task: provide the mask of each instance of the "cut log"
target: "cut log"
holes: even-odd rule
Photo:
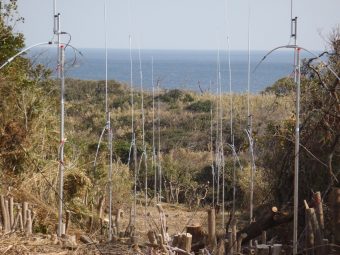
[[[89,237],[85,235],[81,235],[79,238],[80,241],[85,244],[89,244],[93,243],[93,240]]]
[[[247,233],[247,237],[243,240],[243,244],[244,243],[248,242],[256,237],[260,236],[262,232],[269,229],[280,225],[292,221],[293,217],[293,214],[287,212],[273,211],[271,207],[270,209],[265,209],[261,217],[256,220],[256,222],[253,222],[245,227],[240,231],[238,232],[238,236],[243,233]]]

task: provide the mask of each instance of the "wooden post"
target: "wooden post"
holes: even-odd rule
[[[232,231],[228,231],[228,245],[229,243],[228,248],[227,254],[232,255],[234,254],[233,249],[234,251],[233,247],[234,249],[234,244],[232,240],[233,240],[233,235]]]
[[[226,254],[225,251],[226,253],[225,248],[225,240],[223,239],[221,239],[217,245],[217,248],[216,253],[213,254],[220,255],[224,255]]]
[[[9,199],[9,212],[10,224],[11,228],[13,227],[14,223],[14,199],[15,198],[11,197]]]
[[[214,210],[213,208],[208,210],[208,242],[211,249],[212,250],[214,250],[216,247],[216,227],[215,208]]]
[[[305,249],[306,247],[306,253],[307,255],[311,255],[315,253],[313,252],[312,248],[314,247],[314,234],[311,221],[309,214],[306,209],[305,217],[306,231],[305,239],[306,241]],[[307,210],[309,208],[308,206]]]
[[[268,245],[262,244],[258,245],[257,244],[255,254],[260,255],[269,255],[270,250]]]
[[[323,240],[323,244],[321,248],[321,253],[322,255],[325,254],[329,254],[328,243],[328,239],[323,239],[322,242]]]
[[[273,246],[271,248],[271,255],[280,255],[281,253],[282,248],[282,244],[273,244]]]
[[[31,210],[29,209],[25,212],[27,213],[26,220],[26,232],[28,235],[32,234],[32,221]]]
[[[331,202],[333,218],[333,222],[331,225],[333,226],[334,238],[334,242],[336,245],[340,245],[340,188],[333,188],[331,196]]]
[[[163,208],[161,204],[157,204],[157,208],[160,216],[161,229],[161,233],[163,240],[164,244],[166,245],[168,242],[167,234],[166,229],[167,224],[166,223],[166,218]]]
[[[322,202],[321,193],[319,192],[317,192],[313,194],[314,201],[315,205],[315,211],[319,225],[321,232],[321,233],[323,237],[324,229],[324,221],[323,206]]]
[[[7,219],[8,225],[8,231],[11,231],[11,222],[9,208],[9,203],[8,199],[5,198],[5,211],[6,211],[5,213],[8,220]]]
[[[242,253],[242,244],[243,238],[244,240],[247,236],[247,235],[246,233],[242,233],[239,237],[237,241],[237,253],[240,254]]]
[[[1,210],[3,222],[3,229],[5,233],[10,231],[10,224],[9,215],[7,213],[6,204],[5,199],[3,195],[0,196]]]
[[[27,202],[23,202],[22,205],[22,212],[23,222],[23,226],[26,226],[27,216],[28,204]]]
[[[119,209],[118,209],[116,214],[115,217],[115,224],[117,231],[117,235],[119,236],[121,229],[120,230],[121,220],[121,216],[123,212],[123,210]]]
[[[263,244],[267,244],[267,238],[266,231],[262,231],[261,238],[261,243]]]
[[[71,221],[71,212],[68,210],[66,210],[66,219],[65,230],[65,234],[66,234],[69,228]]]
[[[231,221],[232,235],[232,241],[231,239],[233,247],[235,247],[234,250],[236,250],[237,246],[237,219],[235,218],[234,217]]]
[[[311,222],[312,227],[314,234],[315,246],[320,247],[315,249],[316,253],[316,255],[321,255],[321,250],[320,248],[322,244],[322,241],[321,234],[317,219],[314,208],[310,208],[306,210],[309,216],[308,216]]]
[[[189,253],[191,251],[192,239],[192,235],[189,233],[184,233],[180,235],[179,234],[177,247],[184,250],[185,251]]]
[[[148,238],[150,243],[156,245],[157,243],[156,235],[154,231],[150,230],[149,230],[147,234]],[[174,240],[173,242],[175,242],[175,237]]]

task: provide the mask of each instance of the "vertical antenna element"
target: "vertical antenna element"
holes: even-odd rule
[[[65,49],[63,45],[61,45],[60,48],[60,63],[59,70],[60,68],[61,89],[60,96],[61,104],[60,109],[61,113],[60,130],[60,149],[59,154],[60,152],[59,159],[59,202],[58,233],[59,238],[63,233],[63,193],[64,159],[64,146],[65,142],[64,131],[64,87],[65,83],[64,70],[64,59]]]
[[[293,18],[291,20],[291,37],[295,38],[295,45],[296,45],[297,29],[297,17]]]
[[[299,146],[300,134],[299,130],[300,122],[299,118],[300,106],[300,49],[294,47],[294,66],[295,70],[294,75],[294,81],[296,85],[296,115],[295,138],[295,147],[294,170],[294,206],[293,229],[293,255],[297,255],[298,251],[298,192],[298,185],[299,163]],[[291,35],[294,39],[294,45],[297,46],[297,17],[293,18],[293,0],[291,0]]]
[[[155,95],[154,76],[154,60],[152,56],[151,63],[151,72],[152,92],[152,168],[154,171],[154,198],[157,202],[157,168],[155,162],[156,158],[155,145]]]
[[[110,113],[108,107],[108,57],[107,36],[107,4],[106,0],[104,0],[104,12],[105,34],[105,104],[106,126],[108,134],[107,140],[108,138],[109,152],[109,168],[108,172],[109,178],[108,182],[109,186],[109,213],[108,240],[111,241],[112,239],[112,162],[112,157],[113,153],[112,144],[112,130],[111,126]]]
[[[160,152],[161,154],[161,147],[160,149],[161,143],[160,125],[160,84],[158,80],[157,84],[158,90],[158,107],[157,111],[158,127],[158,163],[159,181],[159,203],[163,202],[162,201],[162,170],[161,161],[161,157]]]
[[[144,103],[144,99],[143,80],[143,72],[142,68],[141,51],[140,46],[138,51],[139,55],[139,65],[140,83],[141,101],[141,105],[142,125],[142,143],[143,151],[141,159],[141,163],[142,162],[144,158],[145,176],[145,225],[146,227],[147,219],[147,214],[148,196],[147,192],[148,186],[148,177],[147,158],[147,154],[145,140],[145,118]]]

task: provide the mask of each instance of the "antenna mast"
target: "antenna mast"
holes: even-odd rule
[[[297,255],[298,245],[298,201],[299,179],[299,161],[300,139],[300,133],[299,129],[300,125],[300,80],[301,76],[300,69],[300,50],[297,46],[297,17],[291,19],[291,35],[294,39],[294,65],[295,69],[294,74],[294,81],[296,85],[296,113],[295,136],[295,148],[294,171],[294,208],[293,231],[293,255]]]
[[[59,158],[59,199],[58,222],[58,234],[59,238],[63,233],[64,231],[63,224],[63,189],[64,167],[64,146],[65,142],[64,129],[64,87],[65,83],[64,70],[64,61],[65,49],[63,45],[62,46],[60,40],[61,30],[60,13],[57,13],[57,9],[56,0],[54,0],[53,4],[54,12],[54,20],[53,24],[54,24],[53,32],[56,37],[57,35],[57,52],[58,62],[57,60],[58,71],[57,76],[60,81],[60,87],[61,85],[60,94],[60,135]]]
[[[109,217],[108,236],[108,240],[111,241],[112,239],[112,153],[113,155],[112,146],[112,131],[111,126],[110,113],[108,107],[108,57],[107,36],[107,4],[106,0],[104,0],[104,11],[105,33],[105,108],[106,122],[106,126],[108,133],[108,138],[107,136],[109,147]]]

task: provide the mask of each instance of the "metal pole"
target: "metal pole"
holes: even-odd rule
[[[59,170],[59,212],[58,223],[59,221],[58,228],[58,236],[60,237],[63,233],[63,186],[64,164],[64,145],[65,141],[64,132],[64,87],[65,83],[64,70],[64,58],[65,50],[63,45],[61,45],[60,48],[60,64],[59,71],[60,69],[61,87],[61,93],[60,97],[61,101],[60,112],[61,117],[60,124],[60,143]]]
[[[108,171],[109,179],[109,213],[108,240],[111,241],[112,239],[112,162],[112,157],[113,153],[112,146],[112,131],[111,126],[110,113],[108,107],[108,58],[107,37],[107,5],[106,0],[104,2],[104,12],[105,34],[105,112],[106,118],[107,132],[107,136],[109,148],[109,167]]]
[[[63,186],[64,164],[64,145],[65,141],[64,132],[64,87],[65,83],[64,74],[64,61],[65,49],[63,45],[61,45],[60,38],[61,30],[61,26],[60,13],[56,14],[56,1],[54,1],[54,34],[57,35],[57,46],[58,44],[57,51],[58,59],[57,63],[58,69],[58,77],[61,83],[60,98],[61,103],[60,108],[60,138],[59,161],[59,201],[58,224],[58,236],[60,237],[63,233]]]
[[[158,110],[157,114],[158,120],[158,161],[159,179],[159,203],[163,202],[162,201],[161,196],[162,198],[162,175],[161,160],[160,155],[161,147],[160,149],[161,144],[160,137],[160,86],[159,81],[157,85],[158,87]]]
[[[151,67],[152,85],[152,128],[152,168],[154,171],[154,197],[157,202],[157,168],[155,162],[155,158],[156,154],[155,149],[155,95],[154,76],[154,60],[152,56],[151,63]]]
[[[291,19],[291,35],[294,39],[294,65],[295,69],[294,76],[294,81],[296,85],[296,114],[295,137],[295,146],[294,169],[294,205],[293,228],[293,255],[296,255],[298,252],[298,198],[298,192],[299,188],[298,185],[299,163],[299,146],[300,134],[299,130],[300,122],[299,116],[300,112],[300,50],[297,46],[297,17],[293,18],[295,19]]]
[[[250,214],[250,223],[252,222],[253,218],[253,207],[254,187],[254,165],[253,150],[252,145],[253,147],[252,138],[252,117],[250,111],[250,3],[248,0],[248,53],[248,67],[247,88],[247,110],[248,122],[249,142],[249,150],[251,158],[251,165],[250,172],[251,170],[250,179],[250,205],[249,207],[250,211],[249,216]],[[250,242],[250,246],[252,246],[252,242]]]
[[[296,85],[297,85],[296,90],[296,116],[295,139],[295,148],[294,181],[294,226],[293,241],[294,247],[293,254],[297,254],[298,244],[298,202],[299,180],[299,158],[300,138],[300,134],[299,130],[300,124],[300,84],[301,77],[300,70],[300,50],[301,49],[297,48],[296,53],[296,60],[297,64],[296,71],[296,75],[295,75],[297,80]]]

